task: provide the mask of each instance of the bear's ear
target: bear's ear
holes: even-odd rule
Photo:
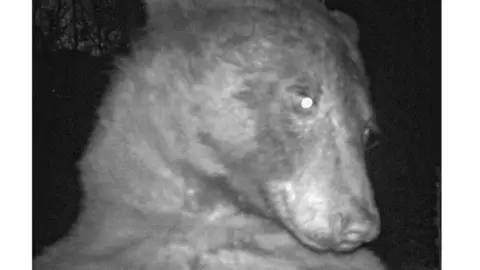
[[[356,22],[353,18],[346,14],[342,12],[336,10],[331,12],[330,11],[330,16],[339,24],[341,28],[348,36],[354,43],[357,43],[359,38],[359,32],[358,27]]]

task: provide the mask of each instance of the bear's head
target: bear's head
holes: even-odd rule
[[[237,207],[274,220],[283,226],[303,244],[319,250],[349,250],[376,237],[379,231],[379,216],[367,174],[364,157],[365,143],[375,126],[367,89],[368,83],[357,46],[357,31],[355,21],[340,12],[329,12],[322,4],[315,1],[259,1],[265,5],[245,4],[241,6],[218,0],[215,5],[190,8],[164,8],[149,25],[154,29],[145,46],[155,54],[137,54],[147,71],[140,71],[149,83],[148,89],[155,89],[148,98],[154,106],[151,111],[157,123],[157,134],[165,162],[192,178],[201,179],[202,192],[207,196],[214,190],[223,195],[217,200],[212,198],[210,203],[227,202]]]

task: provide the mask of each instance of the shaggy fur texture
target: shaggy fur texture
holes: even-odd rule
[[[119,68],[99,113],[99,122],[80,165],[85,193],[83,212],[70,235],[53,246],[35,262],[36,269],[144,269],[148,270],[205,269],[319,269],[324,270],[383,269],[382,263],[370,251],[360,250],[349,254],[329,253],[333,250],[348,251],[378,235],[378,216],[363,159],[363,143],[373,123],[362,59],[356,47],[358,35],[355,22],[343,13],[327,11],[324,5],[315,1],[259,0],[253,1],[203,0],[151,0],[149,7],[149,35],[136,45],[134,54],[118,63]],[[351,220],[365,218],[369,227],[362,239],[344,239],[341,231]]]

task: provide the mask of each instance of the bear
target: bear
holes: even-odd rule
[[[145,36],[134,45],[130,55],[118,60],[116,73],[112,76],[109,89],[98,111],[98,122],[79,165],[84,193],[82,212],[68,236],[53,245],[34,261],[34,269],[103,270],[269,269],[366,270],[386,269],[380,259],[360,245],[376,239],[380,230],[380,219],[367,173],[364,154],[369,136],[376,128],[368,87],[368,80],[358,46],[358,29],[354,19],[339,11],[331,11],[320,1],[267,0],[245,1],[213,0],[149,0],[147,9],[149,17]]]

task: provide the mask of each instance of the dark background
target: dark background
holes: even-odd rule
[[[378,146],[368,152],[367,159],[374,189],[382,218],[382,234],[370,246],[383,258],[392,269],[439,269],[440,249],[439,245],[440,227],[438,216],[440,212],[441,120],[440,9],[440,1],[419,0],[389,1],[374,0],[356,1],[329,0],[326,4],[331,8],[337,8],[351,15],[357,20],[360,30],[360,45],[371,81],[372,97],[382,135]],[[78,173],[74,163],[80,158],[94,123],[95,111],[108,84],[108,77],[113,68],[112,57],[128,52],[129,37],[137,35],[136,29],[144,24],[145,16],[141,2],[114,0],[74,0],[51,6],[39,0],[33,4],[33,98],[33,192],[33,252],[35,256],[46,246],[57,240],[66,233],[78,213],[81,192],[76,178]]]

